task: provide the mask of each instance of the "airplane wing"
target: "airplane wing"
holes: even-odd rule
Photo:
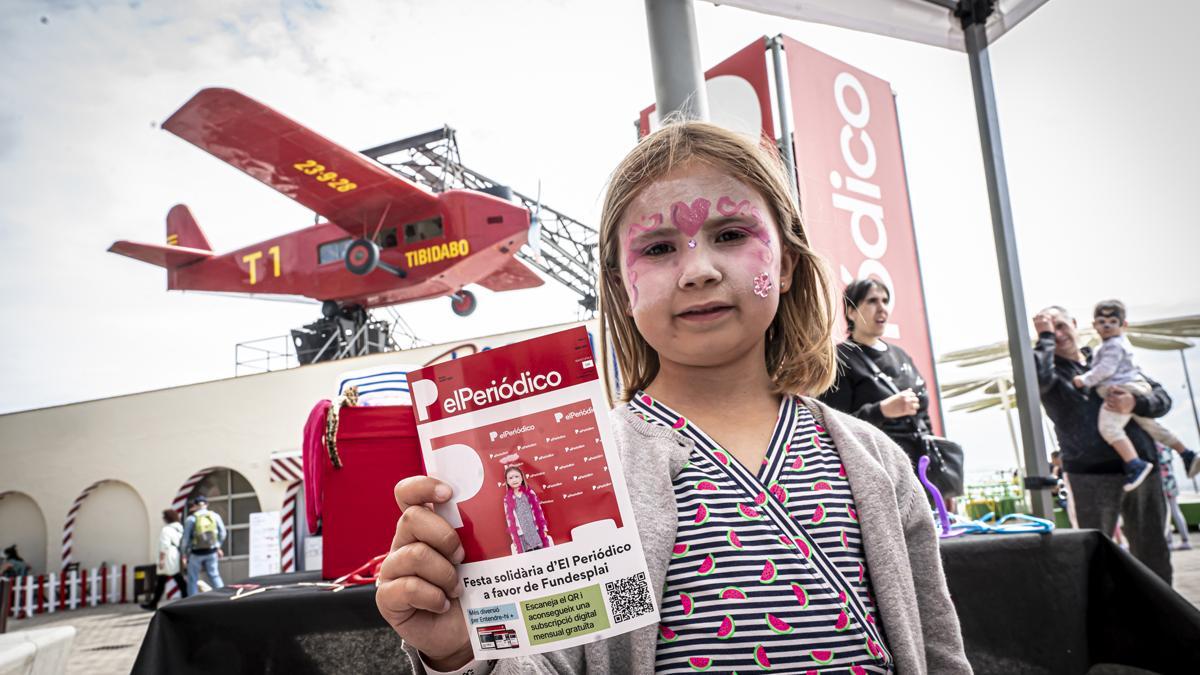
[[[122,240],[113,243],[107,251],[122,255],[165,268],[172,269],[213,257],[214,254],[210,251],[178,246],[162,245],[130,242]]]
[[[300,203],[353,234],[370,235],[381,222],[386,225],[396,220],[430,217],[438,204],[437,197],[364,156],[340,146],[266,106],[236,91],[222,88],[208,88],[200,91],[163,124],[163,128],[186,140]]]
[[[490,275],[476,282],[478,284],[494,292],[506,291],[531,288],[543,285],[543,280],[539,277],[528,267],[516,259],[510,257],[504,266]]]

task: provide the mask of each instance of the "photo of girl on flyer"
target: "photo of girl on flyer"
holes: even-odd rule
[[[508,531],[512,541],[511,549],[513,554],[522,553],[541,549],[553,545],[553,541],[547,533],[548,527],[539,499],[533,490],[527,485],[524,472],[518,466],[509,466],[504,473],[507,487],[504,498],[504,508]]]

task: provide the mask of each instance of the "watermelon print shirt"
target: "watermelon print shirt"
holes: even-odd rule
[[[694,424],[640,391],[629,404],[630,409],[650,423],[670,427],[695,443],[695,450],[673,483],[678,511],[677,535],[663,595],[655,672],[684,673],[699,671],[754,673],[766,671],[797,673],[893,673],[873,600],[853,498],[838,454],[828,433],[817,424],[808,408],[793,396],[784,399],[768,453],[756,474],[746,469]],[[845,589],[850,588],[860,602],[847,601]]]

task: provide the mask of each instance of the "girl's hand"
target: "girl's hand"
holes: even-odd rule
[[[880,407],[882,414],[887,418],[896,418],[914,415],[919,411],[920,405],[919,399],[915,393],[910,389],[906,389],[898,393],[881,401]]]
[[[395,486],[395,497],[401,512],[391,550],[379,571],[376,602],[381,615],[404,640],[422,652],[431,667],[444,671],[453,671],[469,663],[473,658],[465,622],[459,608],[459,578],[454,566],[465,558],[463,548],[454,528],[425,505],[446,502],[453,493],[448,485],[427,476],[413,476],[403,480]]]
[[[1081,389],[1085,387],[1082,376],[1077,375],[1073,379],[1073,383],[1076,388]]]

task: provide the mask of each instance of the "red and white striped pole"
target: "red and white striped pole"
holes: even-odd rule
[[[72,555],[73,551],[73,535],[77,515],[83,504],[92,491],[105,481],[101,480],[94,483],[85,488],[75,500],[69,510],[64,524],[62,540],[61,567],[65,567],[73,561]]]
[[[182,520],[187,518],[186,508],[187,500],[196,486],[215,469],[210,467],[193,473],[179,488],[172,503],[172,508],[179,513]],[[165,589],[166,597],[172,599],[179,596],[181,591],[173,578],[167,581]],[[181,570],[186,576],[186,570]]]
[[[296,571],[295,558],[296,554],[295,545],[295,516],[297,495],[303,483],[297,480],[290,483],[286,491],[281,516],[281,564],[282,572],[287,573]]]

